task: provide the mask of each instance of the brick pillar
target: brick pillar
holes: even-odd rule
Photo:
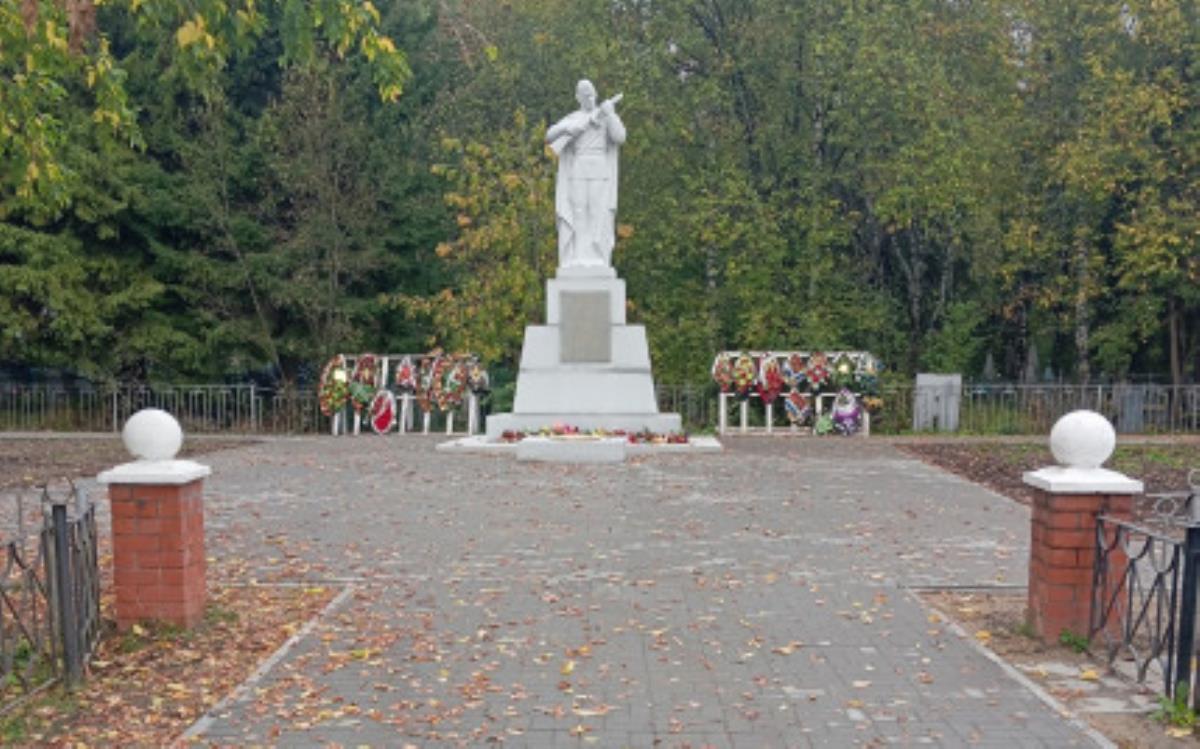
[[[1084,494],[1055,492],[1039,488],[1035,490],[1031,518],[1031,530],[1027,622],[1044,641],[1056,641],[1064,629],[1085,638],[1089,633],[1095,556],[1097,543],[1096,518],[1101,514],[1121,520],[1130,520],[1132,513],[1133,495],[1100,493]],[[1110,575],[1124,570],[1124,556],[1120,551],[1109,554]]]
[[[184,438],[178,422],[167,411],[146,408],[130,417],[121,433],[125,445],[135,460],[100,473],[96,480],[108,486],[111,505],[117,628],[124,630],[141,621],[161,621],[188,628],[202,621],[206,599],[206,561],[204,536],[203,479],[212,474],[209,467],[192,461],[175,459]]]
[[[180,484],[132,484],[110,483],[109,490],[112,513],[113,554],[117,625],[123,631],[138,622],[152,620],[189,628],[202,621],[206,599],[206,566],[203,505],[203,479],[196,479]]]
[[[1116,445],[1115,429],[1102,414],[1081,409],[1062,416],[1051,430],[1049,445],[1058,465],[1024,473],[1023,482],[1035,489],[1032,509],[1027,620],[1036,634],[1045,641],[1056,641],[1064,630],[1081,637],[1088,637],[1097,541],[1096,518],[1102,514],[1121,520],[1130,520],[1134,496],[1143,493],[1143,483],[1101,466],[1111,457]],[[1109,588],[1117,583],[1113,576],[1125,572],[1124,554],[1113,551],[1109,556]]]

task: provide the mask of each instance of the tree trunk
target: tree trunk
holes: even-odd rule
[[[1172,385],[1177,387],[1183,383],[1182,358],[1181,354],[1182,328],[1177,300],[1172,295],[1168,300],[1168,348]]]
[[[1080,384],[1087,385],[1090,379],[1089,339],[1090,335],[1090,275],[1086,240],[1077,239],[1075,250],[1076,289],[1074,310],[1075,324],[1074,338],[1077,360],[1077,372]]]

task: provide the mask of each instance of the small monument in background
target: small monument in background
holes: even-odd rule
[[[618,185],[618,152],[627,132],[615,109],[621,95],[597,105],[595,87],[585,79],[577,85],[576,95],[581,107],[548,129],[546,139],[559,158],[555,200],[559,261],[556,277],[546,281],[546,324],[526,327],[512,413],[491,415],[487,421],[487,440],[496,441],[507,431],[531,431],[562,423],[585,430],[599,429],[667,433],[681,430],[680,415],[658,412],[645,327],[626,324],[625,282],[617,277],[612,265]]]

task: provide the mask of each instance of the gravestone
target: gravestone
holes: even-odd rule
[[[913,427],[914,431],[936,431],[953,432],[958,430],[962,390],[962,374],[934,374],[922,373],[917,376],[914,394]]]

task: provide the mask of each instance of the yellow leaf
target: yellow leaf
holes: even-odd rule
[[[135,623],[131,628],[134,635],[141,637],[146,635],[147,633],[146,629],[141,626]]]
[[[1086,681],[1098,681],[1100,677],[1098,673],[1093,669],[1084,669],[1081,673],[1079,678]]]
[[[574,671],[576,663],[574,660],[566,660],[560,669],[560,673],[565,676],[565,675],[569,675]]]
[[[181,48],[185,48],[201,40],[206,36],[205,29],[205,21],[198,13],[194,18],[184,23],[176,32],[177,43]]]
[[[975,638],[981,642],[986,643],[990,640],[992,636],[990,632],[986,630],[980,630],[975,633]]]

